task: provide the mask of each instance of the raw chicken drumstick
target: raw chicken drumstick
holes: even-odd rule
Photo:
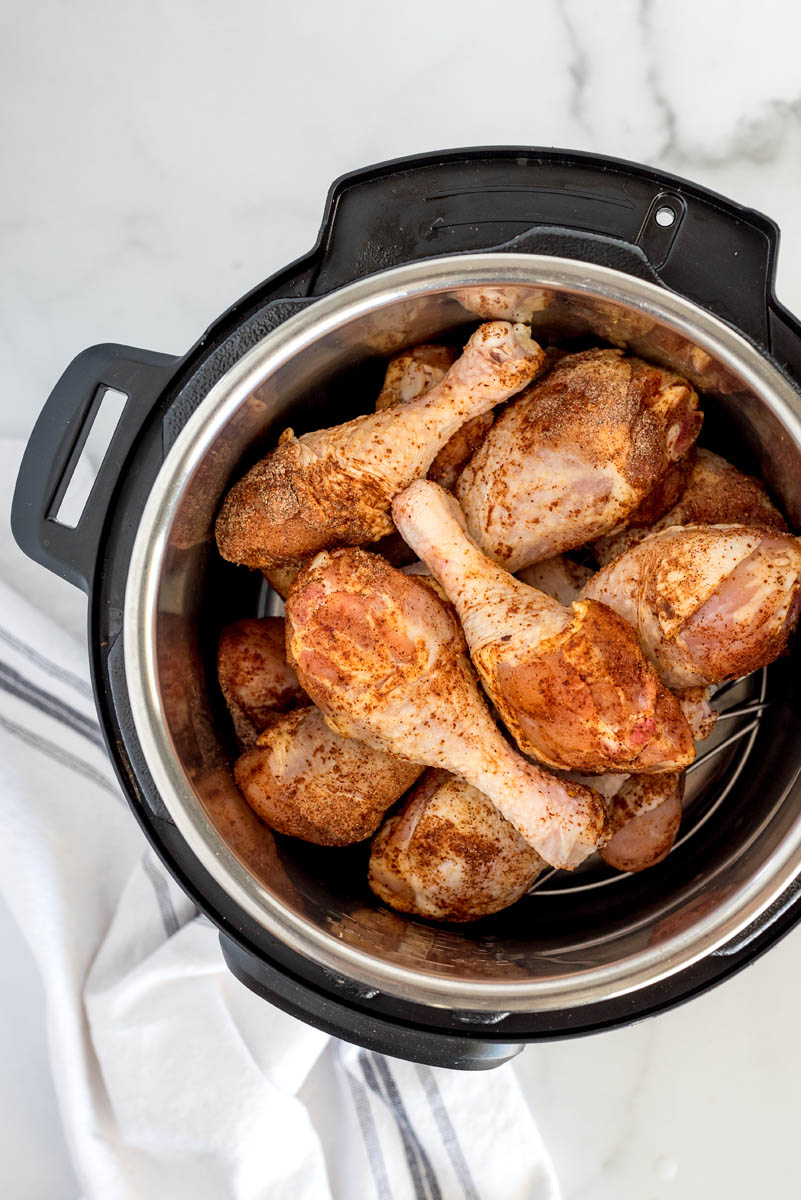
[[[376,556],[354,548],[320,553],[295,581],[287,603],[287,648],[301,684],[339,732],[421,764],[445,768],[484,792],[541,856],[557,867],[574,867],[593,850],[601,835],[605,818],[600,798],[588,788],[561,781],[522,759],[502,737],[481,697],[455,614],[423,582],[394,568]]]
[[[697,437],[702,421],[696,391],[681,377],[617,350],[590,350],[565,357],[504,410],[459,479],[455,490],[467,517],[468,527],[482,550],[512,571],[586,542],[620,527],[652,491],[674,462],[686,454]]]
[[[422,344],[395,356],[388,364],[383,387],[376,401],[376,411],[381,411],[395,404],[413,400],[441,381],[454,360],[456,354],[449,346]],[[487,412],[473,418],[464,424],[450,439],[437,455],[429,469],[428,477],[451,490],[465,465],[483,441],[494,420],[493,412]]]
[[[744,525],[673,527],[651,535],[600,570],[584,588],[583,596],[609,605],[635,628],[643,649],[670,688],[684,688],[717,683],[746,674],[775,660],[782,652],[798,618],[801,571],[801,542],[789,534],[768,532]]]
[[[739,524],[785,532],[787,528],[784,518],[771,502],[762,483],[758,479],[744,474],[720,456],[700,448],[685,488],[674,506],[656,521],[631,523],[624,531],[594,541],[592,548],[599,563],[605,565],[652,533],[675,526]]]
[[[583,589],[595,573],[589,567],[575,562],[565,555],[558,555],[522,569],[518,574],[518,578],[531,587],[536,588],[567,606],[580,599]],[[702,741],[710,735],[715,725],[718,715],[709,702],[715,688],[696,686],[673,690],[690,728],[695,741]]]
[[[600,848],[600,857],[610,866],[622,871],[635,872],[657,864],[667,856],[674,842],[681,820],[684,773],[668,772],[663,774],[634,776],[626,782],[607,804],[609,840]]]
[[[368,838],[378,827],[387,809],[396,802],[421,774],[422,767],[332,732],[320,711],[311,705],[279,717],[260,737],[257,744],[238,759],[233,770],[243,796],[258,815],[276,831],[322,845],[347,845]]]
[[[518,580],[485,556],[463,530],[458,502],[430,481],[417,480],[393,501],[393,516],[400,532],[440,582],[460,617],[473,662],[489,695],[521,749],[551,767],[599,772],[667,770],[688,764],[695,755],[691,732],[675,698],[662,684],[640,649],[634,631],[606,606],[579,600],[570,609]]]
[[[699,449],[685,488],[675,505],[653,524],[635,520],[623,531],[598,540],[591,546],[602,567],[653,533],[676,526],[700,525],[741,524],[767,530],[787,531],[784,518],[771,502],[761,482],[755,478],[744,474],[724,459],[708,450]],[[714,688],[710,687],[685,688],[676,694],[698,741],[710,735],[718,715],[709,703]]]
[[[506,285],[497,287],[474,285],[454,291],[454,298],[468,311],[484,319],[504,319],[529,323],[536,314],[548,308],[554,302],[555,294],[531,285]]]
[[[246,747],[254,744],[260,732],[286,711],[309,701],[299,684],[295,672],[286,662],[284,619],[267,617],[260,619],[242,619],[223,629],[218,646],[217,664],[218,680],[240,742]]]
[[[484,794],[445,771],[429,770],[423,775],[396,814],[388,818],[373,840],[368,875],[369,885],[378,896],[396,910],[438,920],[460,922],[475,920],[508,907],[526,892],[546,864]]]
[[[284,432],[278,446],[228,492],[216,523],[217,544],[222,557],[251,567],[268,568],[296,563],[318,549],[338,544],[363,545],[392,532],[389,508],[393,496],[417,477],[425,475],[438,452],[467,420],[486,412],[524,387],[538,371],[545,355],[524,326],[492,321],[479,327],[440,383],[418,398],[378,413],[365,415],[338,427],[312,432],[296,438],[290,429]]]

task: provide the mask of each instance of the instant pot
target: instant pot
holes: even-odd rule
[[[505,1061],[529,1042],[606,1030],[664,1010],[713,986],[756,958],[801,918],[801,752],[794,656],[731,686],[717,701],[727,711],[690,773],[684,822],[675,848],[663,863],[638,875],[618,874],[593,860],[572,874],[551,872],[511,909],[473,925],[447,926],[400,916],[382,906],[366,887],[367,846],[329,849],[274,836],[245,805],[232,780],[235,737],[214,678],[219,629],[237,617],[275,611],[276,599],[259,573],[222,562],[215,550],[212,525],[224,491],[291,425],[296,432],[333,425],[372,408],[387,355],[413,342],[464,337],[490,303],[496,316],[526,312],[536,338],[583,346],[602,339],[677,369],[702,389],[706,419],[702,442],[764,478],[796,527],[801,523],[801,324],[777,302],[772,288],[779,231],[770,220],[686,181],[624,161],[555,150],[499,148],[450,151],[394,161],[344,176],[332,185],[316,247],[234,304],[182,358],[109,343],[86,350],[69,365],[39,416],[20,470],[12,516],[15,537],[28,556],[87,591],[93,687],[108,750],[134,815],[169,872],[217,926],[227,964],[238,978],[271,1003],[334,1035],[395,1056],[449,1067],[484,1068]],[[86,505],[74,528],[58,522],[57,512],[95,414],[109,387],[128,397]]]

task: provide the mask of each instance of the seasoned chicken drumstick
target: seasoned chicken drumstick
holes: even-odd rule
[[[685,488],[675,504],[655,522],[633,522],[622,532],[596,540],[591,548],[602,567],[652,533],[675,526],[740,524],[785,532],[787,528],[784,518],[771,502],[762,484],[758,479],[744,474],[721,457],[705,449],[699,449]]]
[[[301,683],[339,732],[422,764],[445,768],[484,792],[533,847],[554,866],[573,867],[593,850],[603,830],[604,816],[601,800],[589,789],[561,781],[523,760],[501,736],[480,693],[455,616],[430,588],[413,576],[406,576],[377,557],[355,548],[320,553],[295,581],[287,603],[287,642],[289,655]]]
[[[388,818],[373,840],[368,875],[369,885],[378,896],[396,910],[438,920],[459,922],[475,920],[508,907],[523,895],[547,864],[484,795],[446,771],[430,770],[423,775],[396,814]]]
[[[394,356],[388,364],[383,387],[376,401],[376,412],[395,404],[411,401],[440,382],[453,362],[456,354],[446,345],[423,344]],[[465,465],[483,441],[494,420],[493,412],[486,412],[470,419],[456,432],[439,452],[428,470],[428,477],[448,489],[452,488]]]
[[[423,768],[335,733],[327,725],[321,712],[312,705],[279,717],[235,764],[234,775],[242,794],[259,816],[276,831],[321,845],[347,845],[365,839],[377,829],[385,813],[419,777]]]
[[[668,772],[663,774],[634,776],[624,783],[607,805],[609,839],[600,849],[600,857],[610,866],[622,871],[636,872],[657,864],[667,856],[674,842],[681,821],[684,784],[684,773]]]
[[[781,654],[798,619],[801,571],[801,541],[788,534],[768,532],[744,525],[669,528],[651,535],[598,572],[585,587],[582,596],[608,604],[635,628],[643,648],[665,682],[674,689],[713,684],[748,673],[773,661]]]
[[[574,562],[565,555],[559,555],[522,569],[518,574],[518,578],[530,586],[536,588],[567,606],[580,599],[583,589],[595,573],[590,568]],[[711,708],[709,701],[714,690],[712,686],[706,687],[697,686],[673,690],[696,742],[702,740],[710,735],[715,725],[718,713]]]
[[[543,289],[529,285],[506,285],[499,287],[490,287],[474,285],[455,291],[454,297],[466,310],[484,319],[504,319],[529,323],[536,314],[549,307],[555,299],[555,295]]]
[[[260,732],[285,712],[301,704],[310,702],[298,683],[295,671],[286,663],[284,619],[267,617],[260,619],[242,619],[223,629],[219,641],[217,663],[218,680],[240,742],[246,747],[254,744]]]
[[[363,545],[392,532],[389,510],[392,497],[417,477],[425,475],[438,452],[467,420],[486,412],[524,387],[538,371],[545,355],[524,326],[492,321],[479,327],[440,383],[416,399],[335,427],[308,433],[299,438],[287,430],[275,450],[250,470],[227,494],[216,524],[217,545],[223,557],[251,567],[270,568],[300,561],[320,548],[338,544]]]
[[[630,627],[606,606],[580,600],[569,609],[510,575],[483,554],[463,530],[458,502],[430,481],[419,480],[394,499],[392,513],[400,532],[438,579],[460,617],[473,662],[490,697],[522,750],[552,767],[600,772],[665,770],[688,764],[694,756],[693,737],[678,705],[645,658]]]
[[[591,350],[563,358],[544,376],[505,409],[460,477],[455,489],[472,533],[482,550],[512,571],[582,544],[622,525],[677,460],[687,453],[698,433],[702,419],[695,390],[680,377],[616,350]]]

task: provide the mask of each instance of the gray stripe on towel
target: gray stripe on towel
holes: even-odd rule
[[[152,884],[167,937],[172,937],[181,927],[170,896],[167,882],[152,857],[152,852],[149,848],[142,857],[142,863],[144,870]]]
[[[88,699],[92,699],[92,690],[90,685],[67,669],[53,662],[4,628],[0,627],[0,640],[55,678],[60,680]]]
[[[98,724],[52,694],[32,683],[6,663],[0,662],[0,688],[31,705],[43,713],[57,720],[102,749],[104,745],[102,735]]]
[[[444,1145],[465,1196],[466,1200],[481,1200],[470,1171],[455,1129],[452,1123],[433,1071],[428,1065],[417,1064],[417,1073],[430,1106]]]
[[[114,796],[116,800],[122,802],[122,797],[118,788],[96,768],[59,746],[0,715],[0,726],[29,746],[39,751],[57,763],[70,769],[99,786]]]
[[[375,1184],[378,1200],[392,1200],[392,1192],[378,1132],[371,1109],[369,1097],[362,1081],[350,1071],[344,1057],[343,1043],[339,1042],[335,1048],[351,1091],[371,1171]]]

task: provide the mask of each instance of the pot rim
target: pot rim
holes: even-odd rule
[[[520,284],[597,297],[648,314],[676,330],[735,372],[773,411],[801,448],[801,405],[797,391],[774,364],[731,327],[692,302],[657,285],[601,265],[541,255],[478,252],[428,259],[369,276],[315,301],[267,335],[232,366],[213,387],[186,424],[166,456],[141,515],[126,582],[124,612],[124,653],[132,717],[145,761],[167,811],[200,864],[244,911],[272,936],[336,974],[396,997],[441,1007],[479,1011],[547,1011],[597,1003],[655,984],[692,965],[736,936],[771,906],[801,871],[801,811],[777,851],[751,874],[747,882],[694,922],[658,944],[606,965],[524,982],[465,980],[394,965],[336,939],[277,900],[244,866],[224,842],[196,799],[173,747],[160,700],[156,654],[156,616],[161,567],[167,544],[167,533],[185,485],[235,410],[280,366],[335,329],[388,304],[458,288]]]

